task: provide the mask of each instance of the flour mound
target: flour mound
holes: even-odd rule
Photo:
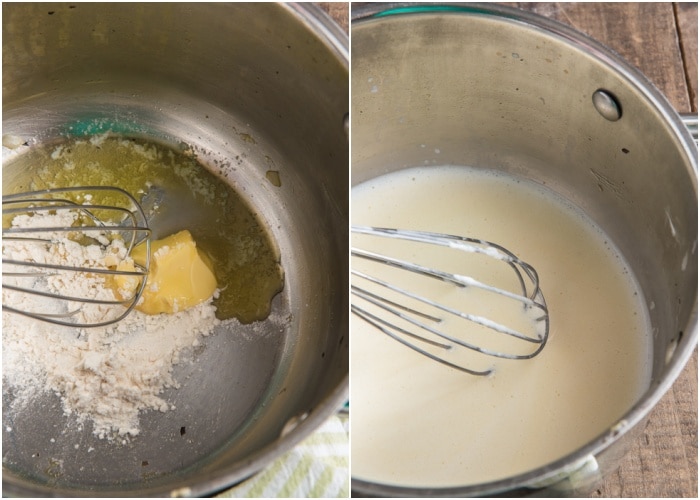
[[[180,362],[184,351],[199,344],[202,337],[209,336],[218,323],[212,299],[177,314],[152,316],[135,311],[116,324],[94,328],[58,326],[3,311],[3,389],[12,395],[12,408],[21,408],[47,392],[54,392],[60,396],[64,412],[81,423],[92,422],[93,432],[97,437],[110,440],[139,435],[139,412],[149,410],[165,412],[173,409],[161,395],[166,388],[178,388],[178,383],[173,377],[173,367]],[[49,245],[28,245],[3,243],[3,257],[18,260],[86,266],[106,266],[112,261],[127,258],[123,244],[118,240],[100,245],[81,245],[57,234]],[[92,294],[104,298],[113,298],[113,293],[99,275],[63,273],[57,276],[36,278],[32,286],[39,289],[76,294]],[[25,296],[3,289],[3,303],[23,309],[34,307],[44,312],[65,313],[66,303]],[[54,214],[41,217],[17,218],[12,222],[20,227],[70,225],[71,220],[49,219],[66,214]],[[74,318],[79,322],[98,322],[114,312],[112,307],[83,308]]]

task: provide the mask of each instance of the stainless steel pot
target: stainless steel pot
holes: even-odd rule
[[[146,137],[169,144],[188,144],[205,167],[223,169],[224,176],[256,210],[278,244],[285,273],[285,289],[273,302],[273,317],[288,318],[281,327],[271,321],[234,331],[217,331],[197,355],[196,370],[180,365],[174,374],[183,386],[167,396],[178,408],[165,414],[143,414],[141,435],[123,447],[95,441],[87,430],[60,432],[65,424],[58,399],[49,397],[3,428],[3,494],[8,495],[118,495],[207,495],[247,478],[311,433],[346,400],[348,379],[347,314],[348,196],[347,178],[348,38],[321,10],[310,4],[197,3],[163,4],[75,3],[24,3],[3,5],[3,134],[13,137],[12,144],[25,144],[11,153],[75,133],[112,131]],[[265,178],[268,169],[279,173],[274,183]],[[289,433],[281,434],[287,422],[296,422]],[[3,422],[11,418],[4,403]],[[176,431],[186,425],[186,439]],[[12,182],[6,171],[2,182]]]
[[[670,387],[697,345],[697,148],[689,132],[668,102],[641,74],[605,47],[561,24],[525,12],[494,5],[381,4],[364,6],[352,13],[352,185],[404,167],[453,164],[498,169],[545,184],[576,204],[603,228],[625,256],[643,290],[653,329],[654,346],[652,382],[644,395],[626,415],[590,443],[551,464],[505,480],[453,488],[429,489],[376,483],[353,478],[352,489],[359,494],[385,496],[583,495],[595,489],[603,475],[613,470],[642,428],[650,411]],[[420,144],[439,144],[439,156]]]

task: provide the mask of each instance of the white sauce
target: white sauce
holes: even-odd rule
[[[543,465],[571,453],[615,424],[649,386],[651,363],[651,337],[642,295],[622,258],[590,220],[568,203],[536,185],[493,173],[487,173],[463,167],[427,167],[400,171],[364,183],[352,189],[352,223],[358,225],[393,227],[449,233],[480,238],[499,243],[536,268],[549,307],[551,324],[549,340],[542,353],[530,360],[473,359],[478,368],[493,367],[495,372],[489,377],[475,377],[444,366],[423,357],[381,333],[353,315],[351,326],[351,372],[352,470],[355,478],[389,484],[422,487],[442,487],[473,484],[505,478]],[[454,265],[448,257],[441,257],[441,267]],[[501,287],[498,274],[487,275],[485,281],[492,279]],[[511,339],[503,349],[518,349]],[[353,235],[354,245],[361,241]]]

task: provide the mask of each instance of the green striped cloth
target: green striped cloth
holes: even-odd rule
[[[221,498],[301,498],[320,498],[349,497],[349,445],[348,420],[345,415],[339,414],[331,417],[314,433],[286,454],[280,457],[265,469],[246,481],[218,495]]]

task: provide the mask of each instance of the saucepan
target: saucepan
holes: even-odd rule
[[[685,366],[697,343],[697,146],[679,115],[645,77],[607,48],[568,27],[542,17],[503,6],[460,4],[374,4],[355,9],[352,24],[352,185],[407,167],[440,164],[493,169],[526,178],[555,191],[592,217],[626,258],[648,305],[653,341],[651,380],[643,394],[629,410],[594,439],[557,461],[505,479],[443,488],[385,482],[353,476],[352,489],[359,495],[388,496],[582,495],[593,491],[615,466],[644,427],[648,415]],[[439,144],[439,158],[436,151],[419,145]]]
[[[348,56],[347,37],[320,8],[312,4],[195,3],[114,3],[19,3],[3,5],[3,133],[12,159],[42,144],[59,142],[78,134],[100,133],[144,138],[176,148],[186,145],[202,166],[229,183],[255,212],[277,246],[285,278],[283,290],[273,299],[270,317],[254,324],[219,328],[197,348],[193,363],[176,365],[174,375],[181,387],[164,392],[176,408],[166,413],[144,412],[140,435],[118,445],[91,437],[89,427],[70,426],[56,395],[48,393],[20,413],[13,413],[10,394],[3,393],[3,494],[17,496],[84,496],[209,495],[251,476],[316,429],[346,401],[348,381],[347,251],[348,203]],[[3,164],[3,190],[18,175]]]

